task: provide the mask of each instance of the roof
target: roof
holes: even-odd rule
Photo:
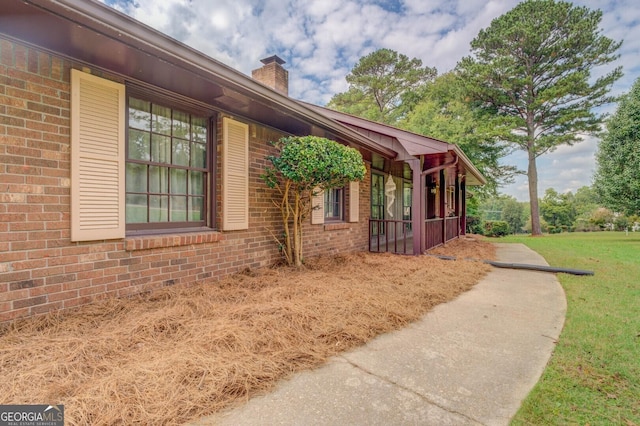
[[[160,88],[212,106],[231,115],[237,115],[290,134],[298,135],[309,134],[331,138],[377,153],[388,159],[403,160],[416,156],[454,152],[463,162],[465,170],[469,171],[475,179],[467,179],[468,184],[483,184],[486,180],[456,145],[295,100],[210,57],[99,2],[92,0],[2,0],[0,11],[0,34],[34,45],[72,60],[122,77],[127,81],[156,89]],[[387,136],[389,140],[370,138],[361,129],[366,129],[374,134]],[[267,61],[285,62],[275,55],[262,60]]]
[[[458,157],[464,171],[471,175],[467,179],[467,184],[472,185],[481,185],[486,184],[486,179],[467,157],[460,147],[454,144],[394,127],[389,125],[371,121],[366,119],[319,106],[308,105],[313,109],[339,122],[354,128],[363,129],[382,135],[386,136],[391,148],[399,152],[399,159],[406,159],[407,156],[416,157],[416,156],[453,153]],[[400,145],[401,149],[393,143],[395,140]],[[385,139],[378,139],[383,145]]]
[[[91,0],[2,0],[0,11],[0,34],[34,45],[72,60],[123,77],[127,81],[162,89],[205,103],[230,114],[241,116],[287,133],[296,135],[309,134],[327,137],[365,148],[388,158],[396,158],[397,152],[377,144],[351,129],[320,114],[232,68],[99,2]]]

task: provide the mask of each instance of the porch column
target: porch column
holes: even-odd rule
[[[461,235],[466,235],[466,185],[464,179],[461,183],[461,200],[462,198],[461,205],[461,213],[460,217]]]
[[[440,209],[440,217],[442,220],[442,239],[443,245],[446,245],[447,240],[446,239],[446,214],[445,210],[446,202],[446,180],[445,182],[446,177],[445,170],[441,170],[440,173],[439,203]]]
[[[455,184],[454,201],[455,199],[454,213],[457,218],[458,224],[458,228],[456,231],[456,235],[459,236],[461,235],[460,223],[461,225],[460,212],[461,211],[460,186],[461,182],[459,174],[456,174],[455,180]]]
[[[413,235],[413,255],[421,255],[424,251],[425,244],[424,237],[425,239],[424,226],[424,180],[421,175],[422,170],[421,163],[419,159],[406,160],[412,171],[412,215],[411,215]]]

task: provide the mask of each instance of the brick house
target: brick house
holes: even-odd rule
[[[271,234],[279,228],[279,214],[271,202],[272,194],[260,178],[273,141],[287,135],[317,135],[357,148],[367,164],[366,180],[330,191],[315,201],[319,207],[305,228],[305,256],[352,251],[393,251],[416,254],[463,234],[466,185],[482,184],[485,180],[456,146],[293,100],[287,96],[287,73],[277,55],[263,60],[263,66],[248,77],[100,3],[83,0],[4,0],[0,9],[0,251],[0,321],[78,306],[100,297],[121,297],[169,285],[211,281],[243,269],[267,266],[281,258]],[[395,183],[395,193],[380,192],[384,179]]]

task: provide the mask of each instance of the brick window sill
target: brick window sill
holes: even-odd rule
[[[124,239],[126,251],[132,251],[183,246],[218,242],[224,240],[223,234],[215,231],[207,231],[205,232],[183,233],[177,234],[155,235],[128,237]]]
[[[345,229],[349,229],[351,224],[342,222],[341,223],[337,223],[325,224],[324,226],[324,230],[327,231],[340,230]]]

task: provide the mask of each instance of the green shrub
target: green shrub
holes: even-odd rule
[[[346,186],[350,181],[362,181],[366,174],[366,166],[359,151],[331,140],[314,136],[290,136],[273,143],[279,154],[268,156],[271,166],[265,168],[265,172],[261,177],[269,188],[276,189],[274,196],[274,203],[280,210],[284,232],[282,239],[275,238],[288,265],[302,266],[303,228],[304,220],[313,212],[312,198],[324,190]]]
[[[484,226],[484,235],[491,237],[501,237],[509,234],[509,224],[505,221],[485,221]]]
[[[484,233],[482,220],[481,220],[480,216],[468,215],[466,221],[467,232],[473,234],[483,235]]]

